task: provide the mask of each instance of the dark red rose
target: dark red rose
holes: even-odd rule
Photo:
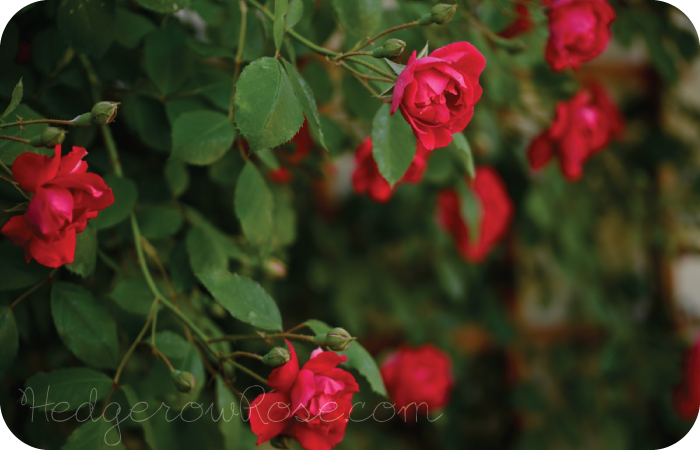
[[[566,102],[558,102],[556,109],[556,117],[551,127],[534,139],[528,150],[528,159],[532,169],[538,170],[547,164],[554,155],[558,156],[561,169],[566,178],[572,181],[578,180],[582,176],[584,164],[591,156],[607,147],[613,138],[620,135],[624,130],[623,119],[619,111],[602,88],[597,85],[593,85],[578,93],[570,100]]]
[[[252,430],[258,437],[257,444],[263,443],[279,435],[284,435],[294,438],[306,450],[328,450],[342,441],[352,408],[351,399],[354,393],[359,392],[359,387],[354,378],[350,373],[335,366],[348,361],[346,356],[319,349],[312,352],[311,358],[300,370],[297,356],[292,345],[287,342],[291,358],[289,362],[273,370],[268,379],[268,384],[275,392],[261,394],[251,404],[249,417]]]
[[[97,217],[99,211],[111,205],[115,201],[112,191],[98,174],[87,173],[88,164],[81,159],[87,154],[86,149],[76,147],[67,155],[61,157],[61,145],[55,148],[55,156],[51,157],[29,153],[24,153],[17,157],[12,166],[12,176],[25,191],[33,193],[27,212],[20,216],[13,216],[0,231],[10,242],[24,248],[26,261],[30,262],[34,257],[40,264],[50,267],[58,267],[73,261],[76,243],[76,234],[83,232],[89,220]]]
[[[294,166],[298,166],[304,159],[310,155],[313,145],[313,141],[310,132],[308,121],[305,120],[301,128],[291,140],[291,150],[283,148],[277,153],[282,161]],[[286,168],[282,166],[278,170],[269,172],[272,181],[279,184],[285,184],[290,183],[293,179],[292,173]]]
[[[381,364],[381,374],[391,399],[394,404],[397,414],[406,421],[415,421],[418,415],[428,414],[447,406],[454,383],[451,357],[430,343],[414,348],[403,346],[388,356]]]
[[[529,8],[525,5],[519,2],[515,7],[515,13],[517,14],[517,18],[505,29],[497,34],[500,36],[507,39],[513,38],[530,31],[534,28],[534,25]]]
[[[700,406],[700,335],[694,346],[687,350],[684,356],[683,378],[674,391],[673,396],[673,405],[676,412],[680,417],[686,420],[694,420],[698,417],[698,413]]]
[[[550,34],[546,50],[546,58],[554,71],[562,71],[568,68],[577,69],[581,63],[591,60],[601,54],[605,49],[611,36],[610,26],[616,17],[614,10],[609,4],[607,0],[556,0],[552,3],[548,14]]]
[[[367,137],[360,146],[356,149],[355,158],[355,169],[352,176],[352,182],[355,192],[359,195],[366,193],[373,201],[381,203],[388,202],[394,192],[389,184],[381,175],[372,154],[373,147],[371,137]],[[411,164],[402,178],[396,185],[403,182],[413,184],[419,184],[427,168],[427,162],[430,152],[418,140],[416,150],[416,154]]]
[[[494,169],[487,167],[478,167],[471,188],[480,204],[478,242],[472,242],[467,223],[461,211],[461,203],[459,195],[454,189],[444,189],[438,195],[438,224],[452,236],[460,253],[466,260],[476,263],[483,261],[490,251],[502,238],[506,234],[513,216],[513,205],[502,180]]]
[[[410,58],[407,65],[398,77],[394,90],[391,108],[391,115],[399,109],[405,119],[411,126],[416,137],[426,149],[430,150],[447,146],[452,140],[453,134],[464,130],[473,116],[474,106],[481,98],[482,90],[479,84],[479,77],[486,64],[483,55],[473,46],[466,42],[457,42],[435,50],[428,57],[417,58],[415,50]]]

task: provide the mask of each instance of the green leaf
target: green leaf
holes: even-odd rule
[[[228,258],[222,247],[218,245],[215,239],[201,227],[197,227],[189,230],[186,240],[187,251],[190,258],[190,262],[193,272],[197,274],[201,274],[226,270],[228,267]]]
[[[138,196],[137,186],[132,180],[109,174],[104,177],[105,182],[112,189],[115,200],[113,204],[107,208],[99,212],[97,217],[90,222],[93,227],[97,230],[110,228],[126,219],[132,212]]]
[[[275,0],[275,2],[273,32],[276,49],[276,52],[279,53],[279,52],[286,27],[285,14],[286,16],[288,10],[289,4],[288,0]]]
[[[4,377],[6,372],[12,365],[16,357],[19,346],[19,335],[13,312],[7,307],[0,307],[0,382]]]
[[[185,35],[175,25],[158,30],[148,35],[145,42],[145,70],[162,95],[167,96],[176,92],[189,77],[189,65],[183,56],[185,48]]]
[[[66,266],[70,271],[85,278],[91,276],[95,270],[97,258],[97,239],[96,232],[90,223],[81,234],[77,235],[74,261]]]
[[[41,148],[35,148],[29,145],[8,140],[0,140],[0,161],[10,166],[21,153],[29,152],[46,155],[53,155],[53,149]],[[23,132],[19,127],[12,127],[8,129],[3,129],[2,134],[4,135],[29,139],[40,134],[49,125],[43,124],[39,124],[25,127]],[[45,118],[24,104],[20,104],[7,120],[12,121],[18,120],[17,117],[21,117],[25,120],[35,120]]]
[[[348,350],[336,353],[347,356],[348,362],[344,364],[350,368],[354,368],[367,379],[374,392],[386,397],[387,392],[378,367],[375,361],[365,348],[356,341],[349,345]],[[325,323],[314,319],[305,322],[315,334],[325,334],[332,328]]]
[[[460,211],[462,216],[466,221],[469,232],[469,239],[471,243],[476,243],[479,238],[479,229],[481,214],[481,208],[480,203],[471,189],[470,189],[462,182],[457,183],[457,189],[460,199]]]
[[[147,418],[153,413],[146,411],[142,413],[131,415],[132,419],[143,426],[145,440],[151,450],[161,450],[161,447],[159,446],[155,428],[151,422]],[[129,404],[132,409],[136,407],[141,401],[136,392],[131,386],[125,385],[122,388]]]
[[[303,0],[290,0],[289,3],[288,11],[285,18],[286,24],[286,29],[288,30],[292,28],[300,21],[303,16],[304,10]]]
[[[125,449],[119,429],[112,421],[108,421],[104,416],[93,420],[88,420],[77,428],[68,438],[66,444],[60,450],[123,450]]]
[[[98,58],[105,54],[113,42],[115,33],[115,5],[114,0],[63,0],[57,10],[57,22],[59,30],[66,40],[77,52],[85,53]]]
[[[4,119],[17,108],[20,104],[23,97],[24,86],[21,78],[16,86],[13,90],[10,103],[5,110],[2,116],[0,116],[0,120]]]
[[[262,176],[252,162],[247,162],[239,178],[236,186],[234,203],[236,215],[241,223],[243,231],[248,241],[255,246],[263,247],[269,243],[273,232],[273,201],[272,196]]]
[[[260,150],[256,155],[263,164],[269,169],[274,171],[280,169],[280,164],[273,150],[272,149]]]
[[[181,9],[190,7],[191,3],[190,0],[136,0],[136,4],[137,3],[146,8],[157,12],[167,14],[176,12]]]
[[[159,205],[146,208],[137,212],[136,217],[140,227],[141,234],[147,239],[162,239],[172,236],[177,233],[183,224],[184,219],[180,211],[177,207],[169,205]]]
[[[353,1],[341,0],[333,0],[333,6],[337,15],[338,19],[343,27],[354,36],[362,38],[371,36],[377,29],[381,22],[383,10],[381,0],[357,0]]]
[[[280,313],[274,301],[258,283],[247,277],[223,271],[204,274],[196,274],[217,302],[226,308],[235,318],[259,328],[278,331],[282,329],[282,323]]]
[[[104,306],[95,299],[91,293],[78,285],[64,282],[56,282],[53,286],[51,294],[51,309],[57,331],[64,344],[80,359],[87,364],[99,368],[115,368],[118,363],[119,344],[117,338],[116,324]]]
[[[323,132],[321,128],[321,124],[313,92],[308,84],[299,73],[294,66],[290,64],[285,59],[284,64],[296,96],[301,103],[304,115],[308,121],[312,134],[315,139],[323,148],[327,149],[325,145]]]
[[[200,227],[210,236],[229,258],[234,259],[240,259],[243,257],[243,253],[230,237],[225,234],[209,222],[197,211],[193,208],[189,207],[185,207],[185,212],[189,221],[193,223],[196,227]]]
[[[281,186],[274,186],[272,190],[274,202],[274,242],[276,246],[288,246],[294,243],[296,239],[296,223],[297,217],[291,201],[291,191]]]
[[[377,164],[380,173],[392,186],[402,178],[413,160],[416,149],[416,139],[409,125],[401,114],[390,115],[390,105],[384,103],[377,112],[373,121],[371,134],[373,146],[373,157]]]
[[[190,180],[189,173],[186,164],[182,161],[178,159],[174,159],[170,158],[167,162],[164,169],[165,178],[173,197],[179,197],[188,189]]]
[[[25,387],[30,388],[35,398],[41,401],[40,405],[48,404],[47,411],[61,402],[67,403],[68,411],[76,410],[88,402],[96,402],[107,396],[113,385],[113,380],[105,374],[89,368],[79,367],[80,368],[57,369],[47,373],[39,372],[27,380]],[[56,410],[63,410],[66,405],[62,405]],[[87,409],[87,405],[81,409],[81,413]],[[27,391],[25,395],[29,396],[31,392]]]
[[[395,63],[390,60],[386,58],[384,58],[384,59],[391,68],[396,74],[396,75],[400,75],[405,68],[406,66],[404,65]]]
[[[142,142],[153,149],[165,152],[170,152],[172,148],[171,139],[171,128],[166,111],[165,107],[162,102],[152,98],[132,95],[126,95],[123,100],[122,112],[118,117],[124,117],[125,121],[131,130],[137,133]]]
[[[190,394],[185,394],[189,398],[194,400],[205,386],[206,380],[206,376],[204,366],[197,348],[190,342],[183,337],[171,331],[161,331],[156,334],[156,345],[161,352],[165,355],[176,370],[186,371],[191,373],[195,377],[196,387],[194,392]]]
[[[290,140],[302,126],[304,118],[301,104],[294,94],[293,88],[288,76],[276,59],[264,57],[248,65],[242,72],[237,82],[234,104],[235,108],[235,120],[238,128],[249,143],[251,152],[256,152],[263,149],[276,147]]]
[[[0,243],[0,291],[16,290],[33,286],[48,276],[50,269],[40,265],[34,261],[28,264],[25,261],[23,249],[6,241]]]
[[[154,297],[147,283],[144,279],[128,279],[119,282],[108,296],[112,300],[125,310],[134,314],[145,316],[150,313]]]
[[[465,136],[461,133],[456,133],[452,135],[453,139],[453,143],[456,148],[459,152],[458,154],[462,162],[467,173],[472,180],[475,175],[475,168],[474,164],[472,151],[470,146]]]
[[[174,122],[172,134],[173,148],[172,155],[190,164],[201,165],[208,165],[221,158],[232,145],[236,136],[235,129],[227,116],[218,112],[208,111],[183,112]]]
[[[115,36],[115,41],[127,49],[135,49],[143,38],[157,28],[146,16],[134,13],[125,8],[116,8],[115,21],[115,27],[118,32]]]
[[[216,388],[215,386],[217,412],[215,416],[222,412],[222,415],[218,425],[224,439],[224,450],[232,450],[251,449],[255,448],[256,441],[256,437],[248,427],[244,426],[243,419],[241,413],[241,403],[226,384],[222,377],[216,377]]]

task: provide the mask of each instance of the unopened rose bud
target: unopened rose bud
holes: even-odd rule
[[[275,347],[262,358],[262,362],[266,365],[272,367],[278,367],[286,363],[291,359],[289,351],[283,348],[279,347]]]
[[[392,59],[397,57],[401,55],[406,47],[406,43],[401,40],[392,38],[387,40],[384,45],[373,50],[372,56],[376,58],[387,58]]]
[[[53,127],[48,127],[42,131],[42,133],[31,138],[29,144],[35,147],[45,147],[52,148],[60,144],[64,141],[66,132],[61,129]]]
[[[92,114],[90,113],[86,113],[79,116],[72,120],[73,123],[77,126],[89,126],[93,125],[92,118]]]
[[[186,393],[191,393],[195,390],[196,386],[196,382],[194,377],[192,373],[176,370],[171,371],[171,376],[174,382],[176,388],[179,392]]]
[[[92,118],[92,123],[99,126],[104,126],[112,122],[116,116],[119,103],[113,102],[105,102],[96,103],[91,112]]]
[[[263,267],[264,271],[270,278],[277,279],[285,278],[287,274],[287,268],[281,261],[272,258],[265,261]]]
[[[452,5],[444,4],[438,4],[433,7],[431,11],[431,15],[433,22],[439,25],[445,24],[450,21],[453,17],[455,13],[457,8],[457,4]]]
[[[313,338],[313,342],[319,345],[327,346],[331,351],[342,351],[346,350],[350,343],[357,339],[349,335],[351,334],[342,328],[334,328],[326,334],[321,335],[317,335]]]

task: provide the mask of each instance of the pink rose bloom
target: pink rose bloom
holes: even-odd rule
[[[414,50],[405,68],[399,76],[395,86],[391,108],[391,115],[399,109],[405,119],[411,126],[416,137],[427,150],[444,147],[452,141],[452,135],[465,129],[474,114],[474,106],[482,96],[482,89],[479,84],[479,77],[485,66],[485,60],[482,54],[472,45],[466,42],[457,42],[433,51],[429,56],[418,59]]]

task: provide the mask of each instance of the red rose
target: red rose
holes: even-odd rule
[[[294,147],[292,151],[283,150],[279,155],[281,159],[286,161],[293,166],[298,166],[311,152],[313,141],[310,132],[308,123],[305,119],[303,125],[291,140]],[[284,167],[280,167],[277,171],[271,170],[269,173],[272,181],[279,184],[286,184],[291,182],[293,178],[291,171]]]
[[[418,414],[428,414],[447,405],[449,401],[454,382],[451,357],[430,343],[419,347],[411,348],[403,346],[386,358],[381,365],[381,374],[398,415],[403,417],[405,421],[416,421]]]
[[[471,242],[468,226],[463,217],[460,206],[461,202],[458,193],[452,189],[445,189],[438,194],[438,222],[441,227],[452,235],[459,251],[466,260],[476,263],[481,262],[506,233],[508,229],[513,216],[513,206],[503,182],[495,170],[489,167],[478,167],[475,176],[470,188],[479,201],[480,207],[478,242]]]
[[[570,67],[576,70],[581,63],[591,60],[604,51],[611,36],[610,26],[616,17],[614,10],[609,4],[607,0],[554,0],[548,14],[550,35],[546,50],[546,58],[554,71],[562,71]]]
[[[12,166],[13,179],[18,182],[21,188],[34,194],[24,215],[12,217],[0,231],[6,236],[9,241],[24,248],[26,261],[30,262],[33,257],[41,264],[50,267],[58,267],[73,261],[76,243],[76,234],[83,232],[89,220],[96,217],[99,211],[111,205],[115,201],[112,191],[98,174],[87,173],[88,164],[81,159],[87,154],[85,149],[76,147],[67,155],[61,158],[61,145],[55,146],[55,156],[51,157],[29,153],[24,153],[17,157]]]
[[[306,450],[328,450],[342,441],[352,408],[351,398],[354,393],[359,392],[359,387],[351,373],[335,367],[347,361],[346,356],[319,349],[312,352],[311,358],[300,370],[297,356],[292,345],[287,342],[291,358],[286,364],[273,370],[267,382],[274,392],[261,394],[251,403],[249,416],[252,430],[258,436],[257,445],[265,442],[280,434],[292,437]]]
[[[684,364],[683,377],[680,383],[673,392],[673,405],[676,412],[680,417],[686,420],[694,420],[698,417],[698,413],[700,406],[700,336],[694,346],[686,351],[684,358]]]
[[[509,26],[498,34],[500,36],[507,39],[510,39],[528,32],[534,28],[534,25],[529,8],[525,4],[520,3],[515,5],[515,10],[517,17]]]
[[[391,109],[391,115],[400,108],[402,115],[411,126],[416,137],[426,149],[430,150],[447,146],[452,140],[452,134],[463,131],[473,116],[474,106],[482,96],[482,89],[479,84],[479,77],[485,66],[485,58],[474,46],[466,42],[457,42],[433,51],[429,56],[417,59],[415,50],[404,69],[399,76],[395,86]]]
[[[355,192],[359,195],[367,193],[370,198],[376,202],[383,203],[388,202],[393,193],[393,190],[387,181],[381,175],[372,154],[373,147],[371,137],[367,137],[360,146],[356,149],[355,158],[356,167],[352,176],[352,182]],[[427,168],[427,162],[430,152],[417,141],[416,154],[411,164],[402,178],[399,183],[404,182],[414,184],[419,184]]]
[[[582,175],[584,163],[593,155],[606,147],[612,139],[624,131],[623,119],[619,111],[602,88],[597,85],[593,85],[587,89],[580,92],[567,102],[558,102],[556,109],[556,117],[551,127],[536,138],[531,144],[528,150],[528,157],[531,168],[537,170],[546,165],[555,153],[559,157],[561,169],[566,178],[572,181],[579,179]]]

